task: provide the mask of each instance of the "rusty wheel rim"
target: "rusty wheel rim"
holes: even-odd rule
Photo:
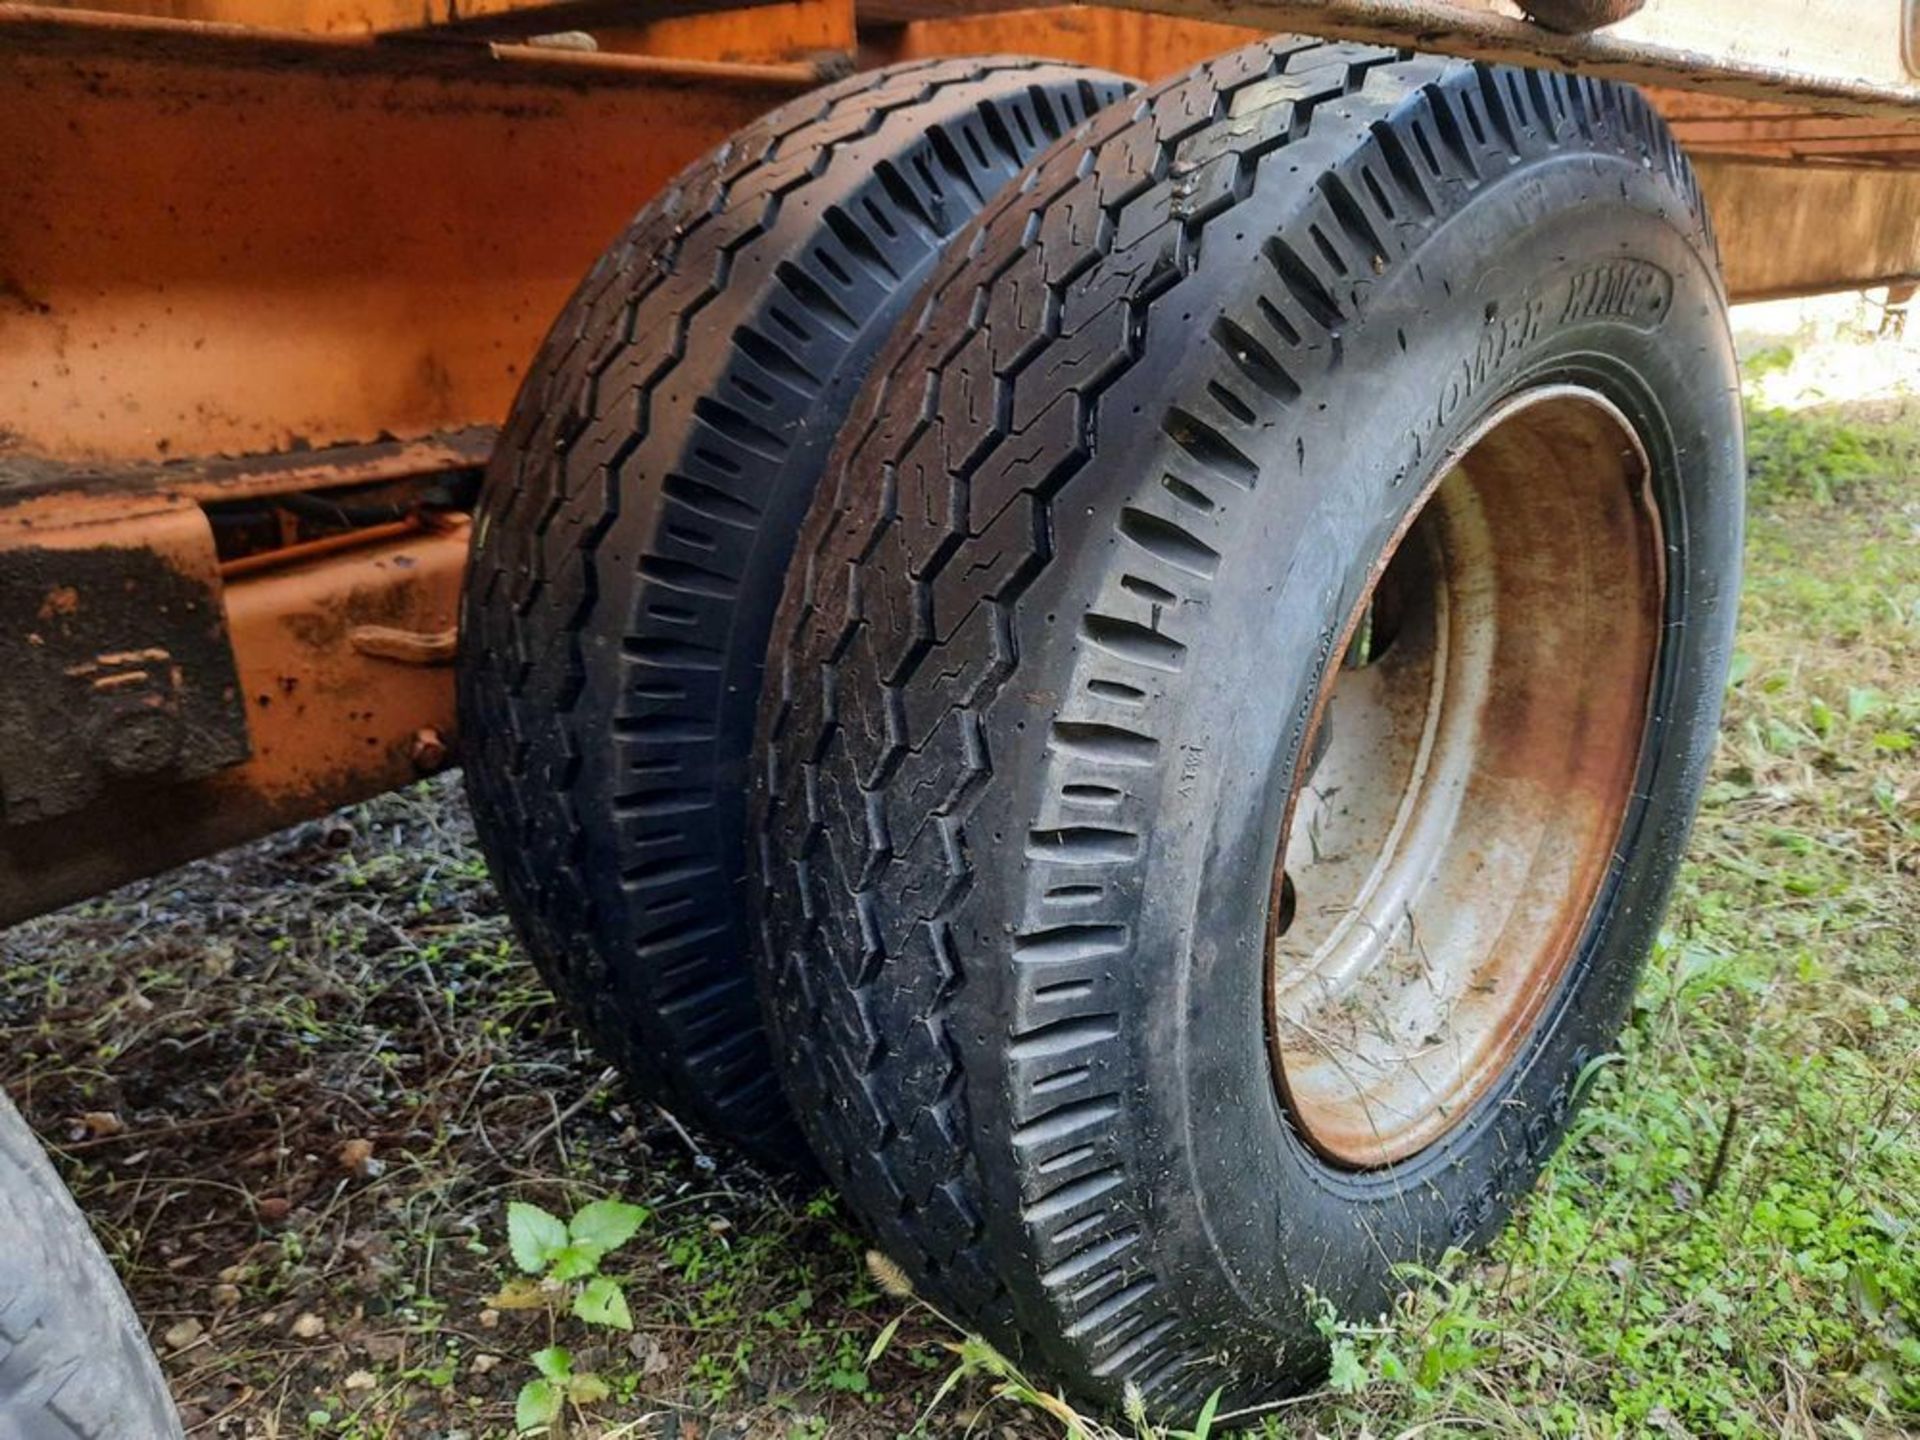
[[[1267,951],[1268,1032],[1276,1078],[1298,1132],[1330,1162],[1356,1169],[1398,1163],[1441,1139],[1473,1110],[1514,1058],[1577,950],[1607,878],[1635,784],[1659,644],[1664,588],[1660,531],[1645,450],[1624,414],[1593,390],[1559,384],[1525,392],[1494,412],[1450,454],[1379,559],[1323,681],[1292,789],[1274,873]]]

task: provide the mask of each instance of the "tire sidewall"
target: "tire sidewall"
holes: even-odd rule
[[[1137,960],[1122,983],[1127,1104],[1141,1211],[1152,1220],[1156,1272],[1225,1353],[1259,1347],[1262,1371],[1305,1374],[1323,1350],[1308,1304],[1317,1295],[1347,1316],[1377,1312],[1395,1287],[1394,1266],[1488,1238],[1564,1132],[1583,1070],[1611,1047],[1664,907],[1710,757],[1733,624],[1743,490],[1735,373],[1709,241],[1680,227],[1693,213],[1662,173],[1616,157],[1574,152],[1540,160],[1493,183],[1369,286],[1325,371],[1255,441],[1261,481],[1207,536],[1223,556],[1212,588],[1167,621],[1190,648],[1183,676],[1158,696],[1164,766],[1132,916]],[[1266,903],[1288,786],[1323,663],[1382,549],[1421,496],[1437,458],[1514,392],[1563,379],[1596,387],[1631,418],[1653,457],[1667,571],[1666,629],[1636,791],[1614,867],[1579,952],[1517,1059],[1469,1119],[1399,1167],[1354,1175],[1328,1166],[1293,1133],[1272,1084],[1264,1017]],[[1180,292],[1154,313],[1173,338],[1162,361],[1151,339],[1134,395],[1121,386],[1102,405],[1166,404],[1166,375],[1183,376],[1178,404],[1198,411],[1209,377],[1230,378],[1207,334],[1213,306],[1233,303],[1237,271],[1265,273],[1257,234],[1242,234],[1212,258],[1213,295]],[[1159,474],[1133,471],[1062,524],[1060,589],[1036,600],[1063,617],[1110,589],[1125,549],[1074,541],[1072,530],[1111,534],[1121,505],[1148,495]],[[1624,260],[1655,266],[1671,279],[1671,301],[1656,326],[1561,318],[1575,273]],[[1488,329],[1534,306],[1538,324],[1478,385],[1454,384]],[[1062,622],[1047,630],[1037,673],[1073,675],[1060,693],[1076,693],[1097,664]],[[1044,876],[1027,867],[1023,908],[1032,913]],[[1415,417],[1433,422],[1414,459]],[[1043,793],[1058,789],[1038,748]]]

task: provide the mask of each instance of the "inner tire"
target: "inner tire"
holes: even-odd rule
[[[458,708],[467,785],[483,851],[524,941],[549,983],[641,1092],[764,1160],[791,1162],[804,1154],[769,1061],[753,986],[744,908],[744,787],[767,633],[793,540],[833,438],[885,334],[917,293],[946,241],[1042,147],[1124,92],[1128,83],[1102,71],[1017,57],[910,63],[858,76],[782,107],[695,164],[636,218],[575,293],[529,373],[492,462],[478,509],[463,608]]]
[[[143,1331],[108,1260],[27,1126],[4,1095],[0,1095],[0,1302],[0,1436],[17,1440],[178,1440],[182,1433],[176,1410]]]
[[[1714,244],[1689,166],[1637,91],[1591,80],[1283,37],[1218,59],[1106,113],[1039,161],[1031,184],[989,208],[936,274],[921,324],[891,344],[811,512],[776,624],[754,808],[764,847],[762,984],[788,1089],[826,1167],[915,1283],[1049,1379],[1111,1405],[1132,1385],[1169,1418],[1223,1388],[1228,1411],[1308,1386],[1326,1363],[1314,1305],[1371,1318],[1396,1290],[1395,1267],[1489,1239],[1562,1136],[1589,1066],[1612,1045],[1681,858],[1712,747],[1735,613],[1743,494],[1737,380]],[[1340,920],[1358,915],[1434,936],[1430,976],[1418,944],[1330,951]],[[1374,1020],[1388,1032],[1343,1090],[1312,1043],[1359,1047]],[[1345,871],[1309,843],[1315,810],[1372,858]],[[1406,1078],[1429,1046],[1458,1060],[1426,1072],[1431,1103],[1370,1088]],[[1431,983],[1458,1009],[1390,1010]],[[1317,764],[1350,793],[1308,799]]]

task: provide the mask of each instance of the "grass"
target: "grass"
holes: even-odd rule
[[[475,856],[455,787],[432,783],[0,936],[0,1079],[54,1146],[62,1169],[118,1257],[196,1436],[489,1437],[511,1433],[514,1395],[537,1374],[529,1357],[557,1342],[612,1390],[576,1434],[662,1437],[1102,1434],[923,1307],[888,1293],[835,1200],[713,1154],[662,1112],[632,1103],[575,1040],[519,954]],[[1336,1357],[1328,1388],[1259,1422],[1272,1435],[1897,1436],[1920,1428],[1920,636],[1920,411],[1860,406],[1756,411],[1752,424],[1755,501],[1739,651],[1717,767],[1676,900],[1629,1027],[1566,1144],[1492,1252],[1421,1278],[1392,1317],[1323,1317]],[[559,1307],[509,1308],[506,1205],[518,1199],[564,1214],[608,1195],[646,1207],[638,1234],[603,1264],[626,1291],[634,1332],[578,1326]]]
[[[1920,970],[1920,650],[1920,485],[1872,469],[1802,481],[1769,448],[1778,429],[1805,423],[1783,417],[1756,429],[1755,471],[1779,476],[1752,518],[1742,630],[1718,763],[1671,914],[1622,1042],[1567,1144],[1488,1260],[1417,1293],[1392,1328],[1353,1336],[1355,1394],[1315,1421],[1334,1433],[1388,1430],[1445,1414],[1502,1434],[1889,1435],[1920,1426],[1920,1020],[1912,997]],[[1859,424],[1824,415],[1810,429],[1848,435],[1848,456],[1904,445],[1905,417]]]

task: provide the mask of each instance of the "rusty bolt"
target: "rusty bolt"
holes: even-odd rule
[[[1643,7],[1645,0],[1521,0],[1522,7],[1528,16],[1544,27],[1564,33],[1583,33],[1615,23],[1635,13]]]
[[[426,774],[437,771],[447,765],[449,750],[445,740],[437,729],[428,727],[416,730],[411,750],[411,759],[416,769]]]

